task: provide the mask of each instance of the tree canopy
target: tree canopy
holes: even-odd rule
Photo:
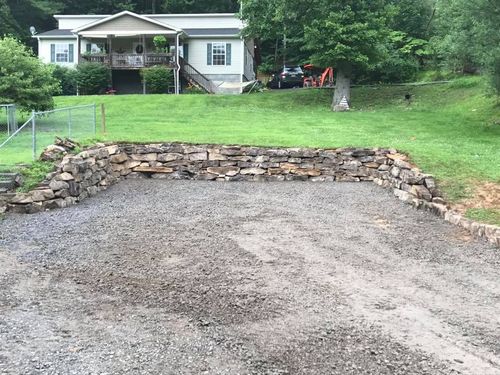
[[[29,49],[17,40],[11,37],[0,38],[0,103],[15,103],[25,110],[44,110],[51,109],[54,104],[52,97],[53,93],[60,89],[59,82],[52,77],[53,67],[42,62],[36,57],[32,53]]]

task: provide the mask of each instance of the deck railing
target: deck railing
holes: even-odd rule
[[[113,68],[139,68],[157,65],[166,65],[170,66],[174,64],[175,60],[172,54],[162,53],[130,54],[132,53],[114,53],[112,54],[91,54],[82,56],[82,60],[90,62],[105,64]],[[110,61],[110,56],[111,58],[111,64]]]

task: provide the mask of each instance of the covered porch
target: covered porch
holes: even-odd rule
[[[104,38],[92,37],[85,37],[79,38],[79,51],[85,51],[80,54],[79,63],[84,62],[91,62],[104,64],[113,69],[137,69],[159,65],[163,65],[176,69],[176,63],[175,53],[176,49],[176,39],[165,36],[166,44],[164,47],[157,47],[154,43],[154,36],[147,35],[123,36],[108,35]]]
[[[107,66],[113,71],[131,71],[159,65],[170,67],[174,70],[175,90],[176,95],[180,93],[179,64],[179,52],[180,38],[183,33],[182,30],[127,11],[125,11],[73,30],[72,31],[77,37],[78,63],[87,62],[99,63]]]

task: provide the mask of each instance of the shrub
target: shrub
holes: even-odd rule
[[[10,37],[0,38],[0,103],[15,103],[22,109],[30,111],[33,110],[46,110],[54,108],[54,102],[52,98],[53,93],[58,91],[58,82],[52,75],[53,67],[42,63],[38,58],[34,56],[31,50],[14,38]]]
[[[54,65],[53,77],[60,82],[60,90],[54,93],[54,95],[76,95],[77,91],[76,70],[64,67],[58,65]]]
[[[41,161],[36,161],[29,166],[20,170],[21,174],[23,175],[24,181],[22,186],[17,190],[20,192],[27,192],[37,187],[46,177],[46,175],[54,170],[54,163]]]
[[[148,93],[159,94],[163,93],[167,93],[169,86],[174,86],[174,75],[173,70],[163,66],[154,66],[150,68],[145,68],[141,70],[141,75],[146,84],[146,88]]]
[[[363,83],[393,83],[408,82],[415,79],[419,70],[419,65],[417,60],[410,56],[402,56],[396,51],[391,51],[387,58],[375,65],[371,67],[365,72],[360,72],[360,78],[358,82]]]
[[[79,93],[85,95],[103,94],[109,85],[110,79],[110,72],[109,68],[99,63],[89,63],[83,63],[78,65],[76,71],[75,76],[78,87]]]

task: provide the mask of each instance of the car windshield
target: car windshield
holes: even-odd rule
[[[288,73],[297,74],[302,73],[302,71],[300,67],[285,67],[284,70],[284,72]]]

